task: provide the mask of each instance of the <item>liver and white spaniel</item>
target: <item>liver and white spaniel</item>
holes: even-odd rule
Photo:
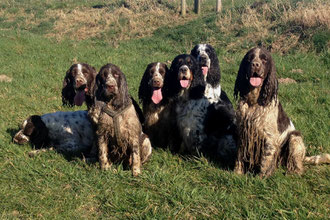
[[[210,154],[216,153],[223,158],[231,156],[235,153],[236,146],[232,133],[227,131],[231,126],[232,120],[222,122],[217,125],[217,129],[209,127],[214,124],[206,122],[215,121],[217,117],[222,117],[222,115],[212,114],[215,112],[210,110],[212,104],[204,95],[206,84],[202,71],[197,61],[192,55],[182,54],[175,58],[172,63],[169,76],[166,81],[171,88],[168,89],[170,96],[176,99],[176,114],[177,124],[182,140],[182,146],[181,150],[186,151],[190,153],[203,152]],[[219,106],[222,112],[227,110]],[[226,115],[230,115],[230,113],[226,111]],[[207,132],[211,130],[212,134]],[[216,131],[220,131],[221,129],[222,133]]]
[[[62,101],[63,105],[68,105],[72,106],[74,105],[81,106],[85,100],[88,109],[93,103],[93,89],[95,82],[95,78],[97,73],[94,67],[90,66],[89,64],[83,63],[77,63],[79,64],[74,64],[67,70],[66,75],[63,81],[62,94]]]
[[[23,144],[29,142],[38,148],[54,147],[56,151],[73,154],[89,153],[93,143],[94,133],[90,122],[87,116],[87,111],[62,112],[58,112],[45,114],[40,116],[38,115],[34,115],[29,117],[22,123],[21,130],[16,133],[13,139],[14,142],[18,144]]]
[[[138,176],[141,172],[141,165],[148,160],[151,154],[152,150],[151,144],[149,138],[142,131],[142,126],[139,120],[131,99],[129,95],[126,79],[120,68],[112,64],[107,64],[101,68],[96,78],[95,104],[89,109],[89,116],[95,124],[96,130],[97,144],[99,151],[99,159],[101,168],[106,169],[110,168],[112,162],[123,161],[131,167],[133,176]]]
[[[153,146],[162,147],[168,147],[173,148],[173,136],[175,132],[175,115],[173,115],[172,101],[167,96],[164,90],[165,77],[167,76],[169,70],[166,64],[158,62],[148,64],[140,83],[138,96],[143,106],[143,112],[145,120],[144,123],[144,130],[149,137]]]
[[[292,122],[284,111],[278,97],[278,85],[275,66],[272,58],[269,52],[262,48],[253,48],[247,52],[242,61],[240,66],[235,84],[234,95],[240,97],[237,110],[238,130],[239,135],[238,144],[238,156],[235,166],[235,171],[240,174],[249,171],[258,174],[262,177],[267,177],[272,175],[278,165],[282,164],[287,167],[288,172],[301,174],[304,169],[303,162],[314,164],[330,162],[330,155],[305,157],[305,146],[300,132],[296,130]]]

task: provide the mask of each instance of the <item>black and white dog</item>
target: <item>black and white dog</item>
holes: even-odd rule
[[[191,51],[191,55],[196,59],[199,64],[206,82],[205,95],[209,100],[212,103],[217,102],[219,99],[222,92],[220,82],[221,77],[221,73],[219,63],[219,61],[215,50],[211,45],[207,44],[197,44]]]
[[[171,91],[170,97],[176,99],[176,104],[175,108],[176,114],[177,124],[182,141],[181,148],[181,152],[186,152],[195,154],[199,152],[204,152],[207,154],[218,154],[222,159],[233,155],[236,149],[236,145],[233,136],[231,128],[233,123],[234,118],[231,111],[222,105],[220,107],[221,109],[219,114],[215,107],[205,95],[206,83],[202,70],[198,62],[192,55],[183,54],[176,57],[173,61],[170,69],[170,73],[166,80],[168,80],[167,85],[171,85],[172,89],[166,91]],[[218,120],[219,115],[221,119],[224,116],[226,120]],[[213,121],[220,122],[217,124],[213,123]]]
[[[211,139],[219,140],[223,139],[223,135],[230,135],[226,136],[229,142],[233,142],[232,137],[235,137],[236,129],[236,123],[235,112],[232,104],[224,90],[222,90],[220,82],[221,76],[221,72],[218,58],[215,49],[211,45],[207,44],[197,44],[191,51],[191,55],[196,59],[201,69],[206,83],[204,95],[208,100],[210,104],[208,107],[208,113],[205,118],[205,133],[209,136],[208,141]],[[216,148],[221,151],[223,143],[219,142],[221,144]],[[218,152],[223,155],[228,154],[223,152]],[[229,145],[234,145],[230,143]]]
[[[64,153],[74,154],[89,153],[93,143],[94,138],[94,134],[92,126],[87,116],[87,111],[81,111],[65,112],[57,111],[59,112],[50,113],[39,116],[40,115],[33,115],[29,117],[22,123],[21,128],[13,137],[13,141],[18,144],[24,144],[29,142],[37,148],[42,148],[53,147],[57,151]]]

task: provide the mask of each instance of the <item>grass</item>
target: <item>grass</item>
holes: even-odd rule
[[[169,0],[156,1],[144,0],[139,4],[135,1],[89,1],[79,0],[47,1],[11,0],[0,3],[0,73],[12,78],[12,82],[0,82],[0,180],[0,219],[7,219],[73,219],[125,218],[142,219],[161,219],[168,218],[191,219],[198,218],[227,219],[248,218],[325,219],[329,214],[329,184],[330,170],[328,166],[308,166],[303,176],[285,175],[285,170],[279,168],[272,178],[260,179],[251,175],[238,176],[229,170],[224,170],[203,157],[183,157],[171,154],[168,150],[155,149],[151,161],[144,166],[142,175],[134,179],[129,172],[118,165],[108,172],[100,171],[98,164],[86,164],[79,158],[68,158],[64,155],[53,152],[44,153],[33,158],[29,158],[30,145],[19,146],[12,143],[12,136],[18,129],[18,125],[30,114],[41,114],[62,110],[73,110],[61,105],[61,87],[65,72],[76,61],[87,62],[98,69],[108,62],[118,65],[127,76],[130,92],[136,99],[140,79],[148,63],[158,61],[169,63],[177,54],[189,52],[196,43],[203,42],[211,43],[217,51],[222,71],[222,86],[236,106],[232,93],[240,61],[249,48],[261,44],[271,49],[276,64],[278,78],[293,78],[297,84],[281,84],[279,93],[283,106],[297,128],[302,131],[308,154],[329,153],[330,110],[329,105],[330,62],[328,18],[322,12],[329,7],[328,1],[267,1],[258,8],[252,7],[253,1],[224,1],[224,11],[219,15],[214,15],[215,2],[208,0],[203,1],[201,16],[192,14],[192,1],[188,1],[188,14],[184,19],[179,16],[179,1]],[[93,12],[86,16],[74,17],[87,12]],[[91,24],[96,25],[93,31],[88,30]],[[308,13],[308,19],[303,19],[304,12]],[[70,31],[64,24],[70,24]],[[73,109],[86,109],[85,106]]]

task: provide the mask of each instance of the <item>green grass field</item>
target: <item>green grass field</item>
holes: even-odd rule
[[[223,0],[223,13],[215,15],[215,1],[204,0],[202,4],[202,15],[193,14],[193,0],[188,0],[188,12],[185,18],[180,17],[180,0],[140,0],[109,0],[61,0],[9,0],[0,2],[0,75],[8,76],[11,80],[0,80],[0,219],[183,219],[270,219],[327,219],[330,211],[330,170],[328,165],[306,167],[304,176],[285,175],[285,170],[280,168],[271,178],[263,179],[250,175],[238,176],[230,170],[225,170],[203,157],[183,157],[171,154],[168,150],[155,149],[151,159],[143,168],[141,176],[133,178],[130,171],[117,164],[111,171],[101,171],[98,164],[85,164],[80,157],[69,158],[56,152],[46,152],[30,159],[31,144],[20,146],[12,143],[12,137],[21,122],[29,115],[71,110],[61,104],[61,87],[66,70],[75,62],[87,62],[98,69],[109,62],[119,65],[127,77],[130,93],[136,98],[140,80],[148,63],[159,61],[169,63],[177,54],[188,53],[196,43],[210,43],[216,48],[222,71],[222,86],[236,107],[233,95],[234,83],[240,62],[247,51],[254,46],[262,45],[270,49],[276,63],[278,78],[291,78],[297,83],[281,84],[279,94],[283,106],[298,130],[303,133],[308,155],[330,152],[330,46],[330,5],[329,1],[295,0],[265,0],[263,4],[240,0],[235,1]],[[74,110],[87,108],[83,106]]]

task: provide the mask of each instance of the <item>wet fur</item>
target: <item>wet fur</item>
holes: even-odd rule
[[[295,128],[293,124],[284,111],[278,99],[277,90],[278,92],[278,85],[275,66],[272,58],[269,52],[262,48],[253,48],[246,54],[241,63],[235,84],[234,95],[239,97],[239,101],[237,110],[238,140],[238,151],[237,160],[235,166],[235,172],[240,173],[251,172],[259,175],[262,177],[268,177],[273,174],[276,168],[281,164],[287,167],[288,173],[294,173],[301,174],[304,170],[303,164],[305,159],[311,157],[305,157],[305,147],[302,136]],[[261,77],[262,81],[261,85],[257,87],[252,86],[249,81],[251,77],[257,77]]]
[[[89,111],[89,116],[95,125],[97,141],[96,145],[98,148],[100,165],[102,169],[109,169],[112,163],[122,161],[132,168],[132,173],[135,177],[141,173],[141,165],[149,159],[152,150],[149,138],[142,132],[142,126],[139,120],[135,109],[129,95],[125,76],[118,67],[112,64],[107,64],[101,68],[96,78],[95,103]],[[117,114],[117,113],[122,112],[118,116],[112,117],[104,110],[105,108]],[[117,119],[119,123],[115,123]]]

